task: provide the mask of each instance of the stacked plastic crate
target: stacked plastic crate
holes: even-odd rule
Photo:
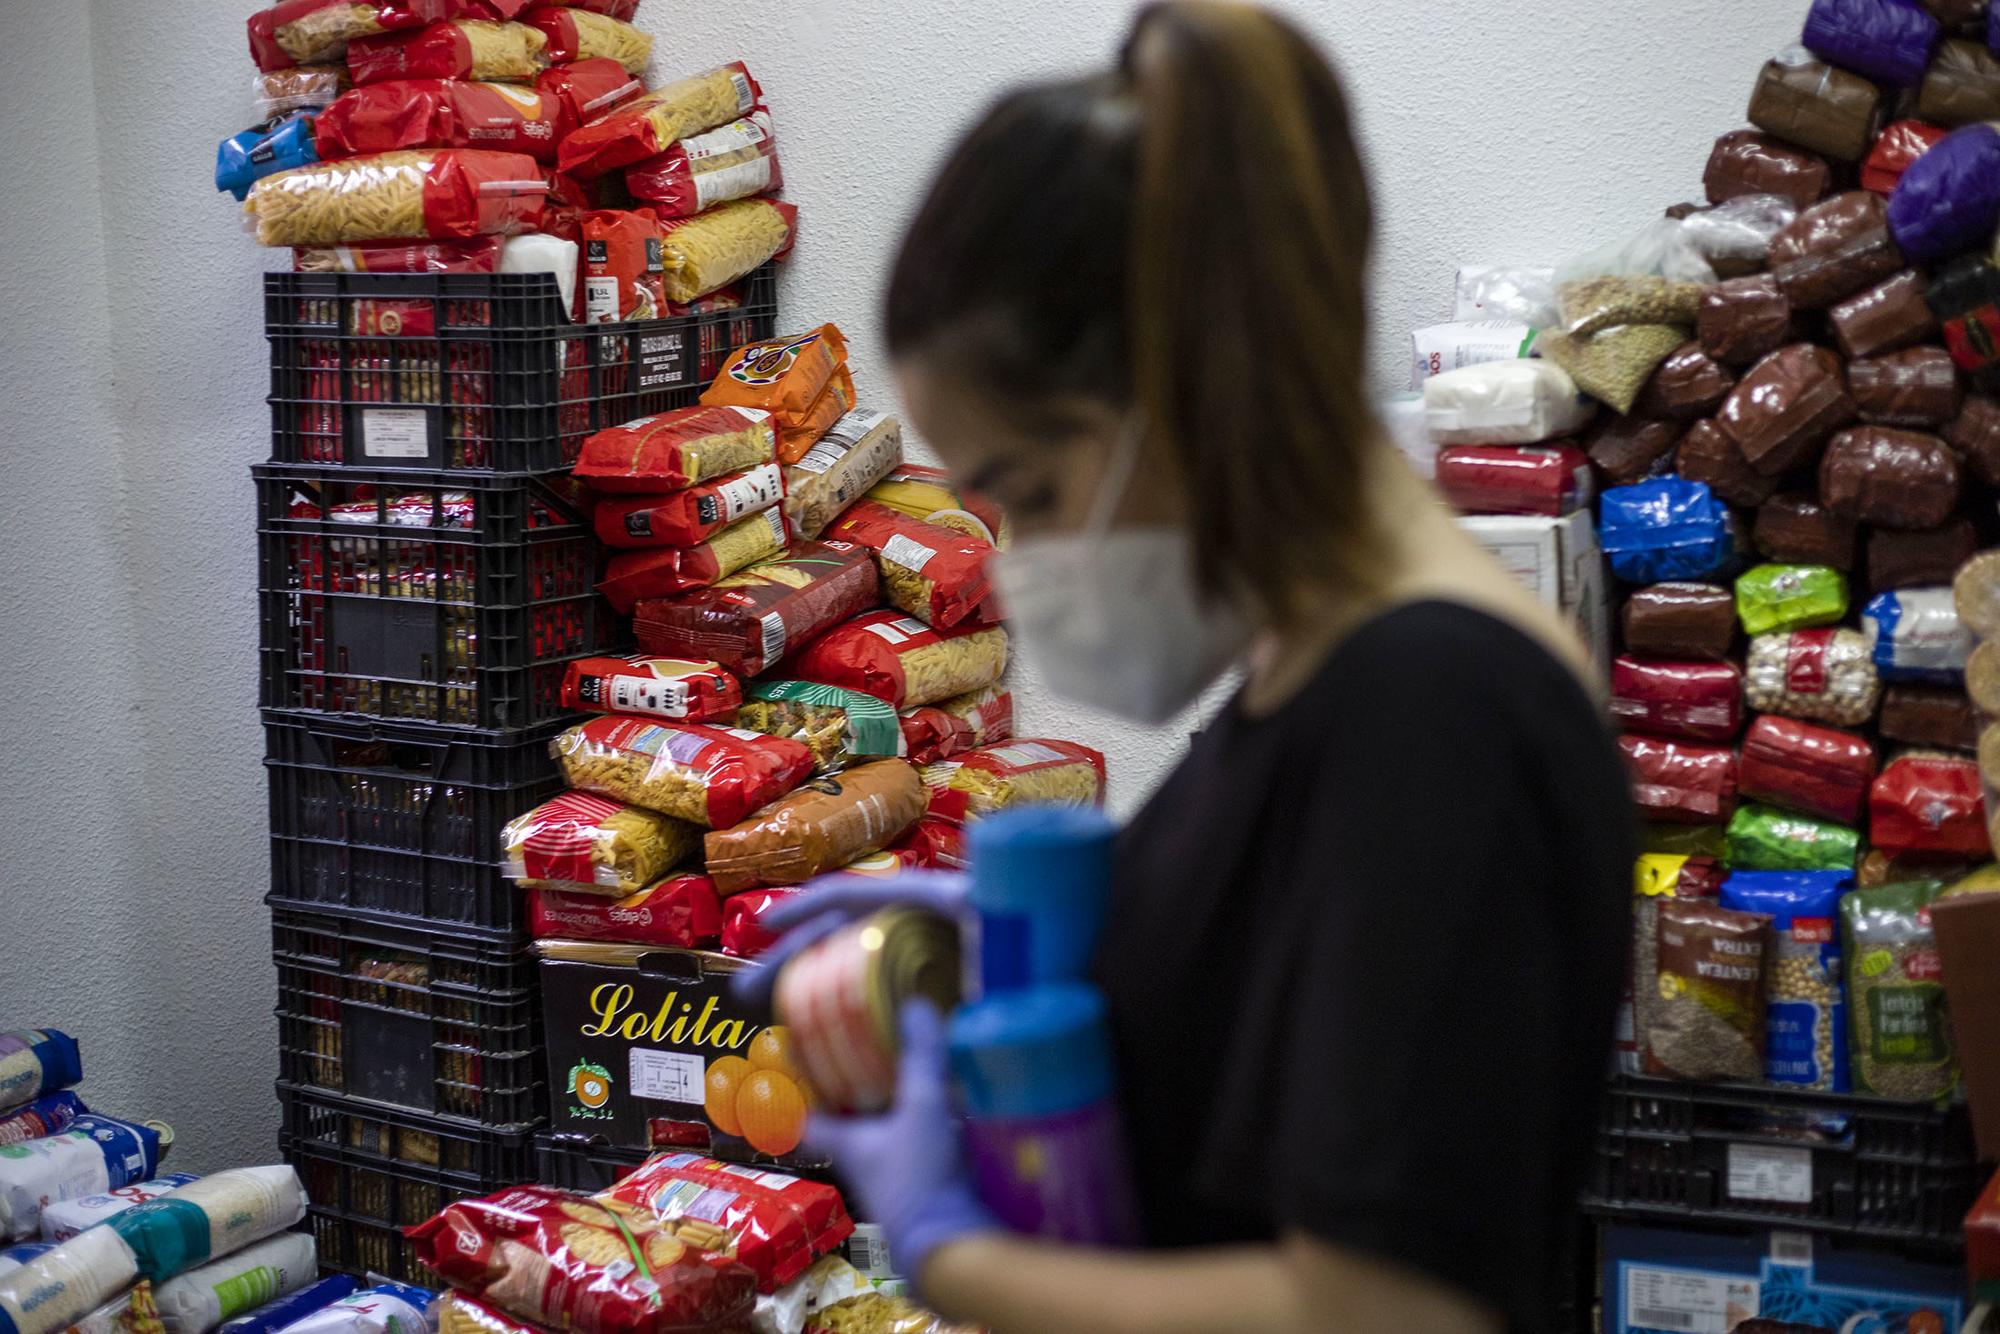
[[[284,1153],[307,1181],[322,1261],[329,1269],[420,1279],[399,1231],[452,1201],[533,1177],[533,1132],[547,1114],[539,1018],[521,894],[499,871],[499,831],[505,820],[562,790],[546,744],[566,723],[559,692],[567,661],[620,648],[623,627],[593,591],[602,567],[586,499],[565,473],[589,432],[693,401],[730,349],[775,330],[775,283],[768,267],[751,277],[742,307],[659,321],[573,325],[549,275],[274,273],[265,280],[274,445],[272,463],[254,468],[259,504],[262,693],[270,790],[273,942],[278,977]]]

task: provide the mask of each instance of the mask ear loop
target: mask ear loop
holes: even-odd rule
[[[1134,413],[1121,424],[1112,449],[1112,456],[1081,533],[1093,548],[1100,547],[1111,530],[1117,510],[1126,497],[1138,460],[1145,431],[1145,419]]]

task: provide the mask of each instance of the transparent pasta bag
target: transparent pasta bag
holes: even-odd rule
[[[1626,241],[1586,253],[1557,270],[1556,286],[1561,332],[1571,337],[1583,337],[1615,326],[1668,324],[1692,327],[1704,289],[1716,282],[1715,270],[1699,250],[1685,220],[1660,217]]]

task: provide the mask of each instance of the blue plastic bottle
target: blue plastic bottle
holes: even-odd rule
[[[975,938],[967,952],[968,996],[990,996],[1037,985],[1083,981],[1107,914],[1116,825],[1098,810],[1077,807],[1029,806],[1002,811],[971,826],[967,846],[972,866],[969,898]]]

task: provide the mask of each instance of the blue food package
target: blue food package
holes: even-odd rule
[[[218,148],[215,177],[216,188],[243,201],[257,180],[277,172],[318,162],[314,133],[314,117],[304,113],[294,113],[269,120],[222,141]]]
[[[220,1327],[220,1334],[274,1334],[301,1319],[347,1298],[359,1289],[359,1282],[349,1275],[336,1275],[318,1281],[298,1291],[262,1306],[248,1313],[225,1322]]]
[[[19,1106],[0,1111],[0,1145],[47,1137],[69,1129],[77,1117],[88,1113],[89,1109],[74,1091],[63,1090],[43,1095]]]
[[[1898,246],[1912,263],[1927,265],[1968,251],[1989,249],[2000,226],[2000,127],[1980,122],[1955,129],[1910,165],[1889,197],[1888,222]]]
[[[1599,541],[1615,575],[1628,583],[1645,584],[1674,580],[1697,580],[1714,577],[1729,570],[1735,561],[1734,525],[1727,506],[1715,498],[1707,484],[1669,477],[1606,490],[1600,500]]]
[[[1923,79],[1929,60],[1942,35],[1942,24],[1915,0],[1813,0],[1800,41],[1823,60],[1895,86],[1913,86]]]
[[[38,1231],[44,1206],[150,1179],[157,1171],[162,1136],[158,1128],[95,1114],[80,1115],[64,1133],[0,1147],[0,1238],[26,1238]]]
[[[0,1032],[0,1107],[10,1108],[29,1101],[44,1093],[60,1090],[80,1082],[82,1077],[79,1048],[75,1039],[59,1029]]]
[[[1863,628],[1877,672],[1885,682],[1955,686],[1960,683],[1975,640],[1959,619],[1950,587],[1898,589],[1876,595],[1863,610]]]
[[[1847,871],[1738,871],[1724,879],[1719,901],[1725,909],[1768,915],[1773,921],[1766,970],[1768,994],[1766,1076],[1771,1082],[1838,1092],[1849,1090],[1846,1011],[1839,928],[1839,900],[1853,885],[1853,876]]]
[[[361,1289],[284,1327],[286,1334],[424,1334],[437,1328],[432,1314],[436,1295],[426,1289],[397,1283],[385,1282]]]

